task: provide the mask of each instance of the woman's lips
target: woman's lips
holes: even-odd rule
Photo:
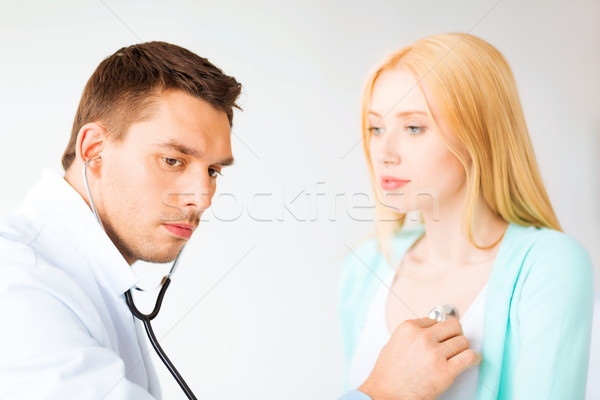
[[[411,181],[405,180],[404,180],[394,177],[389,176],[385,176],[381,178],[381,186],[383,190],[387,191],[391,191],[396,190]]]
[[[194,227],[193,225],[183,224],[163,224],[163,225],[167,230],[173,234],[182,238],[189,239],[193,233]]]

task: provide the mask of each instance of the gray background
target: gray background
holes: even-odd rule
[[[600,98],[600,3],[596,1],[378,1],[374,2],[340,1],[205,1],[157,1],[121,2],[107,1],[3,2],[0,15],[0,122],[0,217],[16,207],[44,167],[60,172],[60,161],[84,84],[100,61],[121,47],[141,41],[164,40],[186,47],[209,59],[244,84],[241,102],[245,112],[235,114],[233,147],[237,165],[226,172],[211,210],[188,247],[155,327],[165,349],[200,398],[237,399],[279,399],[332,398],[340,394],[343,368],[335,310],[335,299],[340,259],[346,251],[373,231],[373,202],[361,146],[359,126],[360,95],[366,75],[388,52],[430,34],[454,31],[475,33],[500,48],[513,68],[543,179],[564,230],[585,244],[597,266],[600,260],[599,198]],[[184,398],[162,366],[157,364],[166,399]],[[136,269],[145,280],[162,272],[164,266],[136,265]]]

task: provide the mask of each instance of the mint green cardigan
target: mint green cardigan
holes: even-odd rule
[[[518,399],[571,400],[584,399],[590,346],[593,302],[593,280],[591,259],[584,247],[573,238],[561,232],[545,228],[525,227],[510,223],[500,245],[488,283],[484,318],[483,361],[480,367],[476,400],[505,399]],[[348,366],[352,359],[368,308],[375,293],[387,276],[394,273],[378,248],[376,239],[372,239],[353,250],[344,258],[338,303],[344,348]],[[424,232],[423,224],[404,228],[392,240],[393,253],[399,260]]]

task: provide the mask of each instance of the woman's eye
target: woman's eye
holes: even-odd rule
[[[415,126],[411,125],[406,127],[409,133],[415,135],[413,134],[418,134],[422,132],[423,131],[423,127],[421,126]]]
[[[183,165],[183,163],[179,160],[174,158],[166,157],[162,157],[163,161],[169,166],[174,167]]]
[[[217,175],[221,175],[220,171],[217,170],[212,168],[209,168],[208,171],[209,176],[212,177],[217,177]]]
[[[376,135],[380,135],[384,133],[384,129],[380,127],[369,127],[368,130],[371,134]]]

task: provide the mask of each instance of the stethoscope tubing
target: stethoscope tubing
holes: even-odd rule
[[[160,358],[186,395],[191,400],[198,400],[194,394],[168,357],[160,345],[152,329],[151,320],[157,316],[161,306],[163,298],[171,281],[169,277],[166,277],[163,283],[156,302],[154,310],[149,314],[144,314],[137,309],[133,300],[132,289],[128,290],[125,294],[126,302],[133,315],[142,321],[151,344]]]
[[[178,263],[180,252],[175,260],[168,275],[164,277],[161,283],[161,288],[153,311],[149,314],[144,314],[137,309],[134,302],[132,294],[132,288],[124,293],[126,302],[132,314],[143,322],[147,335],[155,351],[186,395],[191,400],[198,400],[168,357],[160,345],[155,335],[151,325],[151,320],[157,316],[160,310],[165,293],[171,281],[170,276],[174,271]],[[93,160],[101,158],[101,155],[85,161],[83,168],[83,180],[92,211],[98,222],[104,230],[104,227],[96,209],[89,187],[87,177],[87,168],[89,163]],[[136,287],[133,289],[143,290]]]

